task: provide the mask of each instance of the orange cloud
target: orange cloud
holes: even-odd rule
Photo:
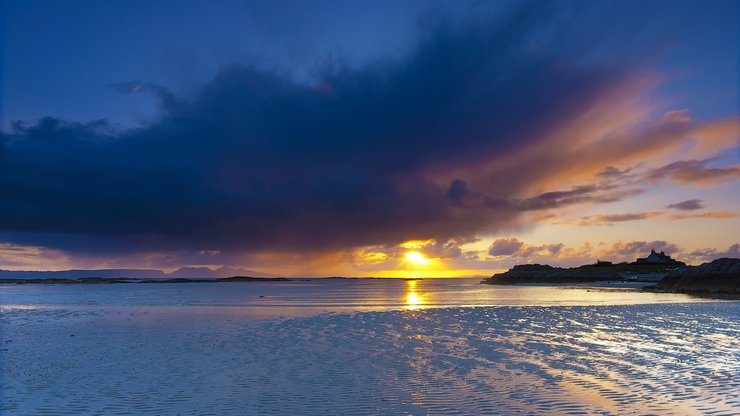
[[[62,251],[35,246],[20,245],[5,243],[0,243],[0,264],[4,270],[58,270],[69,266],[69,259]]]
[[[673,221],[677,220],[692,219],[730,219],[739,217],[740,213],[731,211],[708,211],[710,212],[696,213],[686,213],[672,214],[667,216],[666,218]]]
[[[652,181],[657,181],[665,178],[669,178],[676,182],[686,184],[693,184],[705,186],[715,186],[727,181],[731,181],[740,179],[740,164],[726,167],[706,167],[708,160],[681,160],[650,171],[645,178]]]

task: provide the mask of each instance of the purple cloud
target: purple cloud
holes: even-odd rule
[[[684,201],[668,205],[667,208],[672,209],[687,211],[703,209],[704,207],[703,201],[699,199],[690,199]]]
[[[515,238],[509,238],[507,239],[498,239],[494,241],[491,245],[488,250],[488,254],[492,256],[508,256],[512,255],[516,253],[524,246],[523,242]]]

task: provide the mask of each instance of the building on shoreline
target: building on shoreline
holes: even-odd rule
[[[659,254],[653,249],[648,257],[642,258],[638,258],[635,263],[642,264],[674,264],[679,262],[666,255],[662,250]]]

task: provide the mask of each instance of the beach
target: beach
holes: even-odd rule
[[[634,292],[631,288],[532,286],[493,288],[469,279],[408,281],[394,280],[327,279],[280,283],[179,284],[155,285],[0,286],[1,311],[0,326],[1,413],[18,415],[103,414],[381,414],[386,415],[467,414],[657,414],[737,414],[740,410],[740,302],[693,298],[685,295]]]

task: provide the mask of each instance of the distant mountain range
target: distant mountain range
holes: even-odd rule
[[[266,277],[279,277],[274,274],[259,272],[242,268],[234,268],[225,266],[217,269],[211,269],[207,267],[184,267],[169,273],[160,270],[152,269],[109,269],[87,270],[41,271],[13,271],[0,269],[0,279],[41,279],[56,278],[71,279],[97,277],[108,278],[124,278],[145,279],[168,278],[225,278],[235,276]]]
[[[170,273],[168,273],[163,277],[172,278],[224,278],[236,276],[265,277],[282,277],[274,274],[255,271],[242,268],[235,268],[224,266],[223,267],[213,270],[207,267],[184,267]]]

